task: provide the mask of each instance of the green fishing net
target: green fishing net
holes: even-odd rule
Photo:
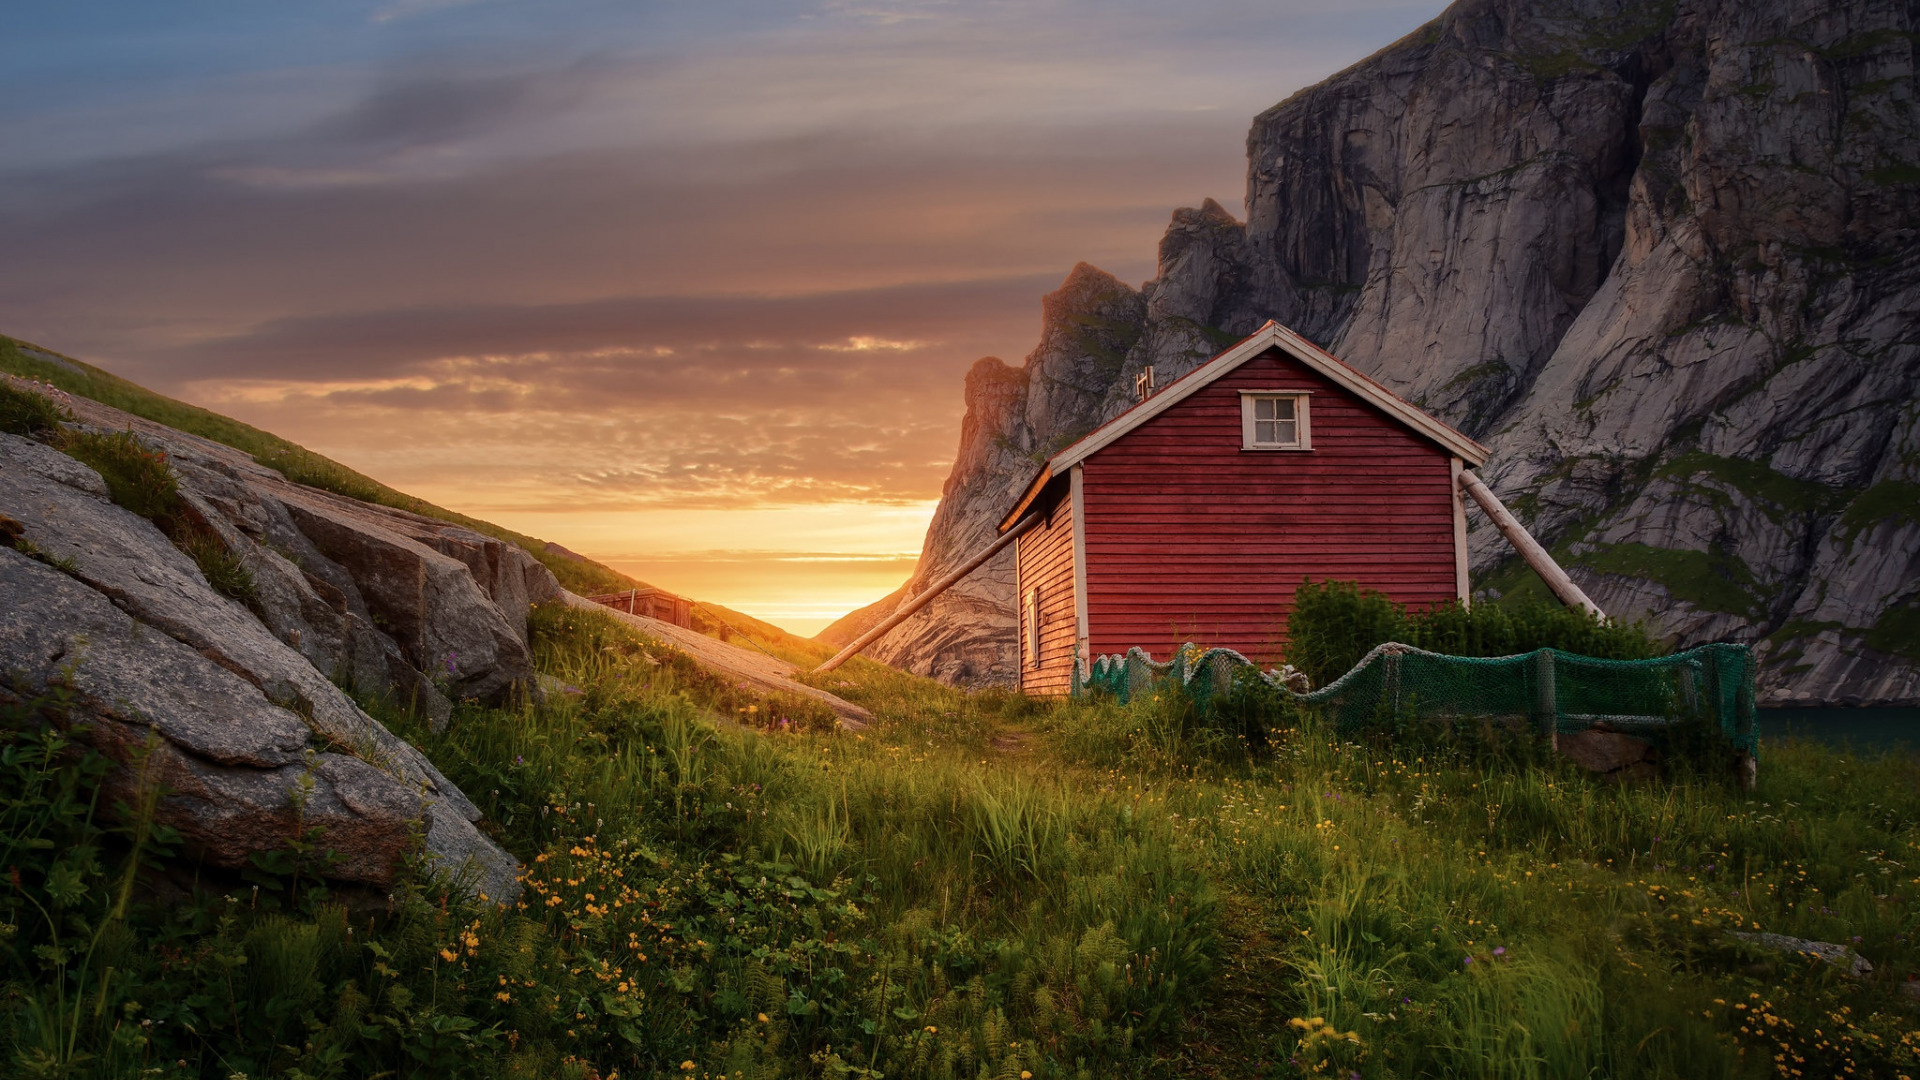
[[[1386,722],[1490,720],[1510,728],[1524,726],[1543,735],[1599,730],[1652,735],[1686,722],[1716,727],[1736,752],[1758,755],[1753,653],[1744,645],[1709,644],[1651,660],[1606,660],[1550,649],[1497,658],[1451,657],[1392,642],[1374,647],[1355,667],[1326,687],[1308,690],[1290,669],[1263,671],[1235,650],[1184,645],[1169,662],[1156,662],[1140,648],[1075,667],[1074,695],[1105,691],[1123,704],[1143,694],[1184,692],[1204,714],[1220,710],[1248,680],[1256,680],[1302,704],[1312,706],[1345,737]]]

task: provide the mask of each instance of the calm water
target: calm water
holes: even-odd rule
[[[1848,745],[1860,751],[1883,751],[1899,749],[1920,753],[1920,708],[1774,708],[1760,710],[1759,722],[1762,741],[1784,737],[1798,737],[1836,745]]]

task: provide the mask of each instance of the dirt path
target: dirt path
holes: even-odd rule
[[[802,695],[821,701],[833,709],[843,730],[862,730],[874,721],[870,712],[834,695],[799,682],[792,678],[798,670],[795,666],[762,653],[718,640],[662,620],[622,612],[563,590],[564,600],[572,607],[604,613],[685,652],[702,665],[764,691]]]

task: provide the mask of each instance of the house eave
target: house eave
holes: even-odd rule
[[[1003,534],[1013,527],[1028,510],[1040,497],[1057,475],[1049,466],[1044,466],[1030,483],[1014,507],[1000,522],[997,528],[997,533]]]
[[[1042,477],[1061,476],[1093,454],[1271,348],[1277,348],[1477,468],[1491,455],[1486,447],[1400,398],[1393,392],[1278,323],[1271,320],[1253,334],[1048,459]],[[1023,509],[1039,491],[1036,486],[1022,502]],[[1004,528],[1019,514],[1017,509]]]

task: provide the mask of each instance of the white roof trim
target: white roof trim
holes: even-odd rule
[[[1477,467],[1485,462],[1490,450],[1432,417],[1278,323],[1271,320],[1254,333],[1111,422],[1053,456],[1046,465],[1057,476],[1272,347],[1277,347],[1318,373]]]

